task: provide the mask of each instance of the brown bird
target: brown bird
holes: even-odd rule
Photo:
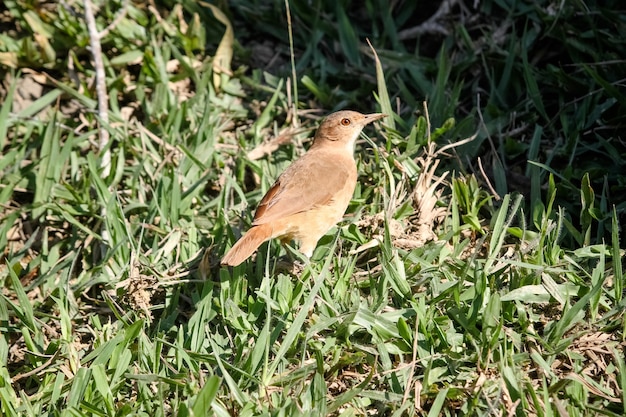
[[[339,111],[326,117],[317,130],[312,146],[303,156],[288,167],[280,176],[260,202],[250,229],[228,252],[221,261],[222,265],[237,266],[252,255],[263,242],[273,238],[279,238],[284,243],[294,240],[300,242],[299,251],[310,258],[320,238],[333,226],[341,220],[352,197],[357,182],[357,169],[353,154],[355,142],[364,126],[387,116],[383,114],[370,114],[366,115],[352,111]]]

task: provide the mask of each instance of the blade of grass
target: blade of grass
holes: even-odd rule
[[[213,375],[206,381],[204,386],[198,394],[192,408],[194,416],[204,416],[209,415],[212,409],[211,406],[217,394],[220,385],[221,379],[217,375]]]
[[[12,305],[15,312],[20,319],[20,324],[28,328],[31,332],[36,333],[39,331],[35,318],[33,306],[20,281],[20,280],[13,267],[8,267],[12,290],[17,297],[17,305],[8,299],[4,299],[11,305]],[[6,297],[3,294],[2,297]]]
[[[620,248],[619,233],[620,227],[616,209],[614,205],[612,213],[612,231],[611,233],[612,255],[614,278],[614,295],[616,303],[620,303],[623,297],[624,281],[624,273],[622,261],[622,252]]]
[[[361,66],[361,59],[358,47],[359,43],[358,38],[354,29],[351,21],[348,17],[344,8],[341,2],[336,2],[336,14],[338,23],[337,32],[338,30],[339,40],[343,51],[348,61],[353,65]]]
[[[218,354],[221,350],[211,337],[209,340],[215,359],[221,372],[223,378],[228,386],[230,391],[230,395],[232,395],[239,405],[242,408],[249,400],[246,394],[244,393],[226,367]]]
[[[435,417],[439,416],[442,410],[446,400],[449,389],[445,388],[440,390],[437,395],[431,407],[427,416],[430,417]]]
[[[219,44],[214,56],[212,65],[213,71],[213,83],[217,91],[219,91],[223,83],[225,77],[230,75],[231,71],[231,63],[233,55],[234,33],[231,22],[225,14],[215,5],[205,2],[200,2],[204,6],[210,8],[216,19],[226,27],[223,37]]]
[[[312,275],[314,284],[296,316],[293,321],[281,343],[279,348],[274,357],[273,361],[269,364],[268,369],[265,373],[267,377],[271,378],[280,364],[285,358],[286,352],[291,348],[293,343],[298,336],[305,321],[309,315],[309,311],[315,301],[320,289],[328,275],[333,256],[328,256],[320,272],[316,273],[310,264],[307,270]],[[336,241],[330,250],[332,254],[335,251]],[[265,385],[269,385],[269,381],[264,381]]]
[[[376,51],[368,39],[366,40],[371,49],[374,57],[376,70],[376,76],[378,91],[377,99],[381,107],[382,113],[386,114],[390,117],[385,118],[384,122],[391,130],[395,130],[396,128],[394,117],[394,112],[392,108],[383,70],[380,60]]]
[[[495,222],[493,226],[492,233],[491,242],[489,246],[489,255],[486,261],[484,269],[489,274],[494,273],[491,269],[492,266],[497,259],[505,239],[507,232],[517,213],[520,205],[523,199],[523,196],[517,195],[513,203],[509,206],[510,195],[506,194],[504,197]]]
[[[26,119],[32,117],[53,103],[63,94],[62,90],[58,89],[54,89],[34,101],[28,106],[20,111],[16,116],[21,119]]]
[[[60,132],[57,126],[56,112],[49,124],[46,126],[41,147],[40,156],[40,165],[36,177],[33,203],[35,207],[33,210],[33,218],[40,218],[46,210],[42,207],[37,207],[46,202],[50,197],[52,193],[52,188],[58,181],[55,174],[58,166],[57,164],[60,150]]]
[[[16,89],[17,83],[17,77],[14,76],[9,87],[1,107],[0,108],[0,150],[5,150],[5,143],[7,139],[7,134],[10,123],[9,116],[11,110],[13,105],[13,97]]]
[[[584,309],[597,294],[601,292],[604,281],[603,279],[599,279],[589,292],[585,295],[572,306],[564,311],[563,315],[560,320],[558,320],[550,332],[547,339],[548,343],[555,344],[559,343],[563,338],[566,332],[578,323],[577,319],[580,319],[584,313]]]

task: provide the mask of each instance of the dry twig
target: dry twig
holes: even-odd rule
[[[96,75],[96,90],[98,105],[98,115],[100,120],[99,133],[99,150],[101,153],[101,161],[102,175],[106,177],[110,174],[111,156],[109,148],[109,133],[106,127],[109,121],[108,112],[108,95],[106,86],[104,66],[102,58],[102,50],[100,41],[101,36],[97,29],[96,23],[91,0],[84,0],[85,14],[85,18],[89,34],[91,50],[94,62],[94,68]]]
[[[428,33],[433,34],[439,34],[448,35],[449,31],[445,26],[440,23],[440,19],[441,19],[449,14],[452,8],[457,2],[459,0],[444,0],[437,11],[427,20],[418,26],[403,30],[398,33],[398,39],[401,40],[413,39],[420,35]]]

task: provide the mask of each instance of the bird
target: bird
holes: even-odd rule
[[[354,192],[358,176],[354,153],[355,143],[364,126],[387,116],[381,113],[363,114],[355,111],[343,110],[328,115],[321,123],[316,132],[312,145],[306,153],[290,165],[278,178],[259,203],[250,228],[232,247],[223,257],[220,263],[225,266],[238,266],[254,253],[263,242],[278,237],[284,245],[293,240],[299,243],[299,251],[307,257],[311,257],[319,239],[342,219]]]

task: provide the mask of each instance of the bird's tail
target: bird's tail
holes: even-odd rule
[[[236,266],[240,264],[254,253],[261,244],[271,238],[271,227],[265,224],[262,225],[254,226],[228,251],[221,261],[221,265]]]

